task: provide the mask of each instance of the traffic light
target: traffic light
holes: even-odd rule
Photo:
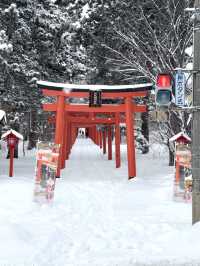
[[[167,73],[159,73],[156,80],[155,100],[157,105],[160,106],[169,106],[172,100],[172,94],[173,82],[173,78],[171,74]]]

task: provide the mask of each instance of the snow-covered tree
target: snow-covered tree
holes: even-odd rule
[[[9,69],[8,60],[11,53],[13,49],[13,47],[11,43],[9,43],[8,38],[5,31],[3,30],[1,30],[0,33],[0,74],[0,89],[2,93],[5,89],[6,84],[6,80],[8,73]]]
[[[133,76],[139,72],[138,79],[144,79],[155,80],[156,74],[163,71],[171,71],[177,67],[184,67],[187,63],[187,56],[185,52],[186,48],[191,44],[192,38],[193,24],[188,13],[184,10],[194,1],[182,0],[155,1],[141,1],[135,4],[136,10],[131,17],[129,12],[126,17],[126,24],[121,23],[113,25],[114,34],[118,42],[122,44],[119,48],[108,46],[112,53],[112,56],[107,60],[112,62],[116,67],[116,71],[123,72],[127,79],[133,80]],[[125,45],[129,49],[123,49]]]
[[[116,75],[119,82],[122,80],[127,82],[148,81],[154,82],[157,73],[164,71],[171,71],[177,67],[185,67],[189,59],[185,51],[187,47],[191,45],[193,25],[189,14],[184,11],[186,7],[193,6],[193,0],[141,0],[139,1],[90,1],[86,16],[83,25],[83,29],[84,43],[89,54],[93,55],[93,61],[96,77],[100,76],[104,81],[108,76],[113,82]],[[176,132],[176,121],[172,118],[169,125],[169,132]],[[83,1],[75,1],[82,4],[82,13],[83,7],[87,4]],[[180,115],[175,112],[169,116],[175,115],[178,121]],[[170,156],[174,154],[169,145]],[[170,158],[170,163],[174,159]],[[182,127],[183,126],[179,126],[179,131]]]
[[[86,68],[86,62],[85,49],[74,37],[78,29],[78,24],[76,24],[76,18],[63,7],[54,4],[54,1],[26,0],[18,0],[14,2],[4,0],[0,5],[0,65],[1,69],[0,74],[0,83],[1,89],[5,90],[5,94],[1,98],[1,103],[2,107],[13,114],[17,112],[23,112],[24,124],[29,126],[29,133],[32,144],[30,142],[30,148],[34,146],[40,131],[40,124],[37,112],[40,107],[42,99],[42,95],[35,84],[38,79],[65,82],[74,81],[78,81],[80,76],[85,78]]]

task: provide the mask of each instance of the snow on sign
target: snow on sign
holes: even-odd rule
[[[185,77],[184,73],[180,72],[178,72],[177,74],[176,72],[175,81],[175,101],[176,105],[181,107],[185,105]]]
[[[57,144],[39,142],[37,148],[37,160],[36,173],[35,184],[34,195],[34,199],[36,202],[43,203],[52,201],[54,194],[56,175],[57,170],[58,166],[59,150],[59,145]]]

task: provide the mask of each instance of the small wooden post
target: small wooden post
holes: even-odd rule
[[[10,153],[10,157],[9,172],[9,177],[13,177],[13,172],[14,158],[14,150],[15,148],[14,147],[10,147],[9,149]]]

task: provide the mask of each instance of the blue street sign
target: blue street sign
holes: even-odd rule
[[[185,76],[183,72],[178,72],[177,74],[176,72],[175,81],[175,102],[177,106],[183,107],[185,104],[185,83],[186,81]]]

